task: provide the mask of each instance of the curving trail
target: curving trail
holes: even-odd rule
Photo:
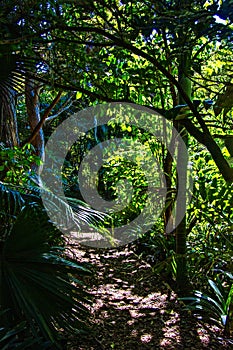
[[[217,327],[200,324],[189,313],[182,310],[182,306],[177,300],[177,296],[169,288],[163,280],[152,273],[150,265],[136,256],[133,251],[127,248],[110,250],[91,249],[86,247],[72,245],[71,249],[77,260],[93,264],[95,272],[94,278],[89,281],[89,290],[93,296],[93,304],[91,310],[90,325],[94,333],[76,338],[69,339],[68,350],[121,350],[172,349],[176,350],[181,349],[193,350],[204,349],[220,350],[225,349],[233,349],[233,340],[227,340],[222,337],[221,332]]]

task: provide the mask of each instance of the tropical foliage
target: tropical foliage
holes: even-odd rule
[[[228,336],[231,334],[233,326],[232,320],[233,302],[233,284],[231,283],[223,286],[223,283],[218,275],[215,281],[208,279],[208,282],[212,290],[211,296],[198,291],[194,291],[194,296],[181,298],[182,300],[190,302],[189,303],[186,308],[195,312],[193,313],[204,315],[204,317],[208,317],[212,320],[218,324],[223,325],[225,334]],[[233,276],[229,273],[225,273],[225,276],[230,276],[231,280]]]
[[[70,198],[65,201],[48,192],[47,197],[77,225],[81,220],[91,225],[104,218],[103,226],[119,226],[129,222],[140,213],[147,198],[148,185],[140,166],[140,153],[136,165],[118,153],[106,148],[105,163],[99,171],[98,190],[106,200],[124,198],[126,191],[117,184],[127,177],[134,189],[132,200],[127,207],[106,217],[86,206],[80,193],[78,174],[80,164],[89,150],[107,139],[115,137],[135,140],[147,145],[157,158],[165,177],[167,192],[165,207],[156,225],[138,240],[138,253],[154,257],[151,261],[155,272],[167,274],[182,295],[187,287],[203,290],[207,287],[206,274],[216,295],[212,299],[198,291],[195,301],[217,306],[216,319],[223,315],[231,319],[229,297],[232,287],[228,286],[228,297],[220,300],[220,286],[223,282],[215,279],[215,270],[232,271],[232,235],[233,215],[232,208],[233,158],[232,127],[233,88],[232,73],[233,0],[212,1],[149,1],[103,0],[99,1],[43,0],[39,2],[35,0],[3,0],[0,5],[0,138],[0,163],[1,277],[1,311],[15,330],[6,325],[1,336],[3,344],[8,339],[15,346],[15,334],[24,334],[26,325],[30,324],[29,344],[33,335],[55,341],[57,331],[61,328],[73,329],[72,321],[78,322],[77,329],[82,329],[86,313],[82,301],[86,300],[78,277],[72,281],[73,274],[86,274],[86,270],[74,262],[67,261],[64,254],[64,239],[49,221],[42,206],[40,197],[38,184],[44,157],[44,145],[58,125],[70,115],[87,107],[106,102],[137,103],[161,114],[180,134],[189,152],[189,161],[178,151],[177,157],[185,170],[183,181],[179,181],[175,162],[168,150],[149,133],[127,124],[102,126],[92,130],[77,141],[68,153],[62,171],[65,194]],[[190,193],[186,191],[190,176],[193,180],[192,199],[180,224],[171,233],[166,229],[175,219],[177,206],[185,204]],[[183,191],[182,203],[177,203],[177,192]],[[15,317],[7,310],[14,305]],[[10,294],[11,304],[3,296]],[[42,288],[42,277],[47,282]],[[43,303],[45,309],[38,311]],[[51,290],[53,284],[59,288]]]
[[[57,229],[52,225],[40,203],[31,201],[30,204],[25,202],[20,193],[1,185],[1,206],[9,209],[4,211],[4,225],[1,230],[1,249],[0,254],[1,258],[0,301],[2,315],[1,319],[2,335],[1,341],[4,346],[11,348],[15,346],[21,346],[21,334],[25,348],[31,344],[38,344],[38,348],[42,348],[43,339],[49,341],[50,347],[54,344],[59,349],[59,329],[74,333],[86,330],[85,322],[87,315],[86,306],[89,302],[89,296],[84,290],[83,278],[91,273],[86,267],[68,258],[65,248],[61,246],[62,239]],[[60,246],[53,246],[57,242]]]

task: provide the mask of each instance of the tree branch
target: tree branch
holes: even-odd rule
[[[27,143],[32,143],[36,137],[38,133],[43,125],[46,119],[51,111],[61,98],[62,92],[60,91],[54,99],[50,105],[45,111],[41,119],[34,129],[30,136],[24,141],[22,145],[24,145]]]
[[[73,91],[71,92],[78,91],[83,93],[83,94],[92,98],[95,100],[98,100],[108,102],[133,102],[128,99],[117,99],[111,98],[105,95],[102,95],[98,93],[94,92],[84,88],[77,85],[71,84],[67,85],[60,83],[55,82],[57,81],[53,81],[52,86],[56,88],[68,91]],[[51,85],[51,82],[47,79],[42,78],[36,75],[31,74],[27,73],[30,77],[35,79],[40,82],[47,85]]]
[[[217,166],[225,181],[228,182],[232,183],[233,181],[233,168],[231,168],[226,160],[223,155],[219,147],[212,137],[211,135],[201,132],[189,119],[185,119],[179,122],[186,128],[186,129],[189,133],[191,135],[199,142],[203,144],[208,150],[212,156]]]
[[[64,31],[71,32],[86,32],[99,34],[109,39],[118,46],[124,48],[137,55],[145,59],[150,62],[173,84],[174,84],[188,106],[198,121],[203,131],[209,134],[209,131],[204,121],[201,116],[184,90],[176,78],[154,57],[142,50],[136,47],[130,43],[110,33],[104,29],[96,27],[92,27],[88,26],[86,27],[70,26],[58,25],[55,29],[60,29]]]

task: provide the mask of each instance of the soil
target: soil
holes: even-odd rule
[[[90,309],[90,317],[89,321],[90,333],[76,337],[69,338],[67,350],[113,350],[180,349],[194,350],[203,349],[233,349],[233,339],[224,338],[221,329],[213,325],[207,324],[197,319],[188,312],[184,310],[184,306],[175,293],[161,277],[154,274],[149,264],[138,257],[131,248],[126,248],[110,250],[93,249],[82,246],[71,245],[70,248],[77,261],[84,261],[92,264],[95,274],[87,281],[89,285],[88,289],[93,297],[93,303]]]

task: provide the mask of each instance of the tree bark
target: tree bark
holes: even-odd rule
[[[186,218],[186,214],[184,215],[182,219],[176,227],[176,263],[177,267],[176,274],[176,279],[178,290],[181,295],[185,294],[185,293],[188,288],[187,259],[186,254],[186,239],[187,235]],[[187,154],[182,147],[178,145],[177,162],[177,166],[182,170],[178,179],[178,189],[180,196],[177,202],[176,214],[179,220],[180,213],[186,213],[186,208],[187,194],[187,173],[188,161]],[[190,79],[188,78],[189,74],[191,58],[191,52],[187,50],[180,54],[178,78],[179,83],[185,92],[187,96],[191,99],[192,87]],[[188,134],[186,130],[182,124],[178,122],[178,131],[187,148],[188,146]],[[179,93],[179,104],[181,105],[185,104],[183,96]]]
[[[33,131],[36,127],[40,121],[40,114],[39,95],[40,89],[35,83],[33,80],[26,79],[25,86],[25,91],[26,105],[29,122],[31,131],[33,132]],[[34,146],[36,155],[42,159],[43,161],[44,157],[44,136],[42,128],[40,128],[37,133],[32,142],[30,143]],[[35,164],[33,166],[33,170],[36,172],[40,171],[39,170],[39,166]]]
[[[16,110],[16,92],[6,85],[1,87],[0,98],[0,126],[1,124],[0,133],[0,142],[3,142],[7,147],[12,148],[19,145],[19,140],[17,123]]]

